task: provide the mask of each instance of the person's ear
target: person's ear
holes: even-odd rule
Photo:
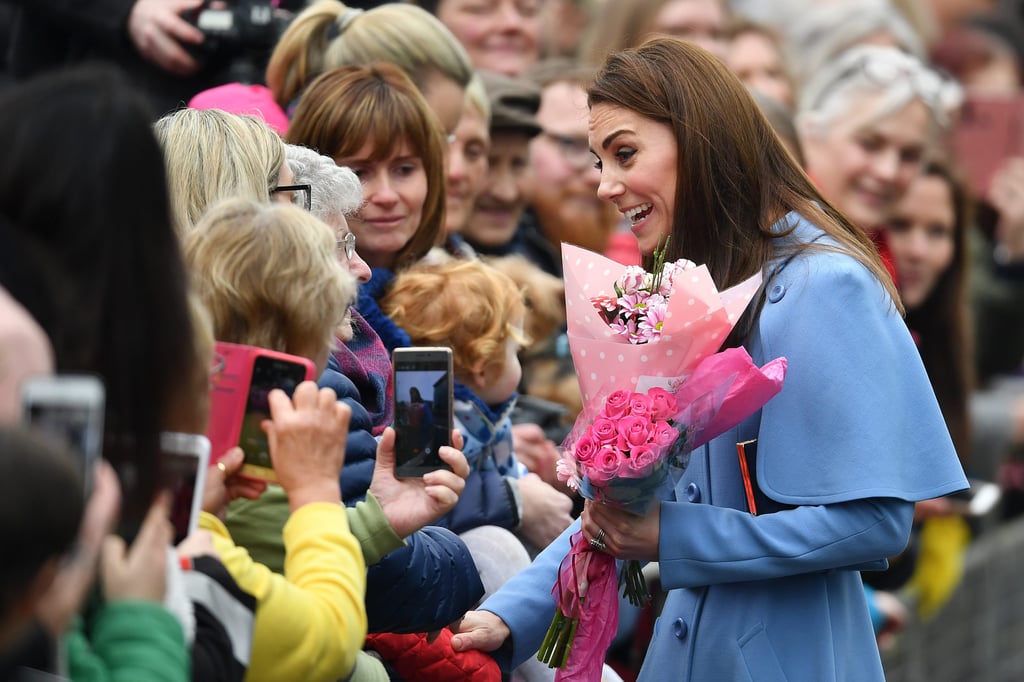
[[[479,359],[472,367],[470,371],[470,387],[475,391],[486,386],[487,380],[487,363],[486,359]]]

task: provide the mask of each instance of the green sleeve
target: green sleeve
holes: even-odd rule
[[[276,573],[284,574],[285,547],[283,537],[283,529],[290,516],[290,509],[286,493],[280,486],[271,484],[257,500],[237,499],[229,504],[225,520],[225,524],[235,544],[245,548],[254,561],[266,566]]]
[[[270,485],[258,500],[237,499],[229,505],[225,522],[234,544],[246,548],[253,560],[266,566],[276,573],[283,574],[285,551],[282,531],[288,520],[290,512],[287,496],[280,486]],[[377,500],[368,492],[365,500],[347,508],[349,527],[359,542],[367,566],[377,563],[386,554],[404,545],[404,541],[391,528]]]
[[[352,533],[356,536],[363,553],[365,564],[369,566],[379,562],[386,554],[405,545],[404,540],[398,536],[389,524],[385,515],[379,503],[372,494],[368,492],[365,501],[358,502],[354,507],[347,507],[349,525]]]
[[[77,621],[65,637],[70,677],[77,682],[134,682],[141,680],[156,682],[187,682],[190,678],[190,662],[181,627],[172,614],[156,603],[136,601],[120,601],[103,605],[94,623],[91,642],[84,636],[81,621]]]

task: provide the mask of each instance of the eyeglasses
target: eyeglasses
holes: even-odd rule
[[[307,212],[311,210],[311,184],[297,184],[295,185],[287,185],[277,186],[271,189],[271,194],[286,193],[291,203],[304,207]]]
[[[554,143],[565,160],[575,168],[580,169],[590,166],[593,161],[593,155],[590,150],[589,140],[585,137],[566,135],[544,130],[541,134]]]
[[[337,240],[336,245],[339,253],[343,251],[347,260],[352,260],[355,256],[356,236],[350,232],[342,238]]]

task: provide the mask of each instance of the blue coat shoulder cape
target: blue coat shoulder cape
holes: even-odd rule
[[[660,505],[659,565],[662,584],[668,592],[639,680],[884,680],[859,571],[881,567],[907,543],[915,502],[966,488],[967,484],[921,362],[905,325],[879,282],[853,258],[830,250],[824,232],[792,213],[778,227],[796,226],[778,245],[817,241],[822,247],[776,262],[766,283],[764,305],[747,339],[747,348],[758,366],[782,355],[788,359],[788,371],[782,392],[742,424],[693,452],[672,499]],[[496,652],[502,665],[515,665],[535,653],[554,613],[550,591],[578,521],[480,608],[499,614],[512,630],[511,645]],[[757,438],[756,480],[763,492],[779,504],[776,512],[752,515],[747,509],[736,444]]]

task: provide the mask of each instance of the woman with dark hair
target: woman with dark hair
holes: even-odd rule
[[[906,312],[906,322],[914,337],[956,450],[966,470],[979,475],[971,462],[973,409],[969,408],[974,382],[971,354],[973,346],[967,298],[970,256],[967,237],[972,228],[973,212],[968,186],[948,160],[936,158],[926,162],[921,175],[911,181],[903,198],[895,205],[887,225],[887,237],[899,277],[898,286]],[[949,499],[940,498],[917,503],[914,530],[908,549],[913,557],[901,571],[899,559],[891,560],[891,572],[904,574],[922,617],[933,615],[952,593],[962,574],[963,554],[972,533]],[[990,477],[994,465],[983,466],[981,477]],[[865,583],[873,579],[873,574],[864,573]],[[885,574],[877,581],[884,586]]]
[[[640,680],[736,680],[767,675],[779,679],[884,679],[859,572],[881,567],[907,543],[915,503],[966,488],[966,482],[914,344],[901,317],[897,294],[869,239],[826,201],[786,151],[740,81],[711,53],[682,41],[661,39],[610,56],[589,90],[590,140],[603,176],[599,193],[627,216],[649,269],[657,246],[670,234],[665,260],[685,257],[706,265],[720,291],[761,273],[765,283],[722,346],[744,346],[758,365],[780,356],[789,360],[785,386],[760,411],[693,452],[671,498],[638,515],[589,501],[580,519],[527,568],[465,618],[452,646],[494,651],[500,662],[513,665],[538,647],[555,611],[551,589],[573,533],[581,531],[595,549],[621,559],[657,561],[667,598],[640,674]],[[736,444],[757,452],[751,480],[768,501],[749,512]]]
[[[54,74],[5,91],[0,97],[0,139],[5,150],[0,167],[0,212],[10,223],[0,281],[37,320],[51,339],[57,373],[84,372],[100,375],[106,387],[103,456],[115,468],[122,487],[121,532],[139,537],[126,554],[121,540],[108,537],[103,584],[104,602],[85,613],[91,639],[107,641],[133,653],[137,673],[183,680],[189,675],[189,658],[182,625],[163,605],[171,536],[166,499],[157,495],[160,431],[173,427],[190,386],[181,376],[196,369],[192,325],[187,305],[184,267],[171,222],[163,157],[151,128],[152,115],[142,98],[115,70],[90,67]],[[109,649],[91,649],[81,630],[67,636],[69,670],[76,679],[88,679],[104,670],[116,671],[125,662],[109,656]]]
[[[194,359],[192,327],[186,303],[186,277],[176,237],[171,224],[163,157],[151,128],[152,115],[144,100],[113,70],[83,69],[27,83],[0,96],[0,137],[5,151],[0,169],[0,212],[22,231],[21,239],[44,253],[58,282],[48,282],[49,291],[31,287],[11,292],[30,310],[52,310],[40,320],[53,345],[57,372],[91,371],[102,375],[106,385],[104,456],[113,464],[125,486],[124,521],[139,523],[155,492],[159,432],[180,391],[182,369]]]
[[[898,285],[906,313],[907,325],[916,338],[917,344],[954,444],[966,466],[970,449],[970,434],[967,399],[973,386],[972,348],[967,297],[968,264],[970,259],[967,240],[973,217],[972,204],[967,187],[947,161],[934,159],[926,162],[921,175],[911,182],[904,197],[895,207],[887,225],[888,239],[899,277]]]

